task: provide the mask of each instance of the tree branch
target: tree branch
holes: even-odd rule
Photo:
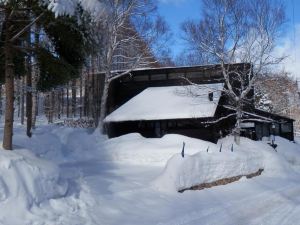
[[[30,23],[26,26],[20,31],[9,40],[11,42],[13,42],[22,35],[29,29],[31,28],[31,26],[35,24],[45,13],[43,11],[41,14]]]

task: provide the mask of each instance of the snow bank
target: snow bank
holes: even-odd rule
[[[298,164],[300,161],[300,151],[299,146],[282,138],[277,137],[278,153],[273,150],[267,143],[254,141],[246,138],[241,138],[241,145],[238,146],[234,144],[233,137],[229,136],[221,140],[207,152],[201,152],[191,155],[185,155],[184,159],[180,154],[174,155],[167,163],[162,173],[152,182],[152,186],[159,191],[168,192],[174,192],[200,184],[204,183],[208,183],[222,179],[242,175],[246,175],[257,172],[260,169],[264,169],[263,176],[270,176],[283,177],[295,172],[292,167],[293,164]],[[220,153],[219,151],[222,144],[222,150]],[[233,152],[231,152],[231,146],[233,146]]]
[[[208,183],[222,179],[242,175],[247,175],[255,172],[264,167],[263,163],[263,159],[260,154],[255,154],[254,152],[236,151],[232,152],[227,151],[223,152],[200,152],[193,155],[186,155],[184,158],[179,154],[174,155],[168,162],[163,172],[153,183],[154,187],[161,191],[172,192],[180,190],[204,183]]]
[[[281,137],[276,136],[275,139],[275,143],[278,145],[276,149],[278,153],[284,157],[287,161],[293,165],[300,166],[300,150],[299,145],[296,144],[288,140]]]
[[[58,168],[53,164],[47,161],[38,158],[27,150],[24,149],[16,151],[7,151],[0,149],[0,202],[6,201],[5,208],[7,207],[7,204],[12,204],[16,206],[12,208],[23,208],[30,209],[33,204],[39,204],[48,199],[60,197],[66,193],[67,187],[67,183],[61,181]],[[0,204],[0,209],[2,213],[6,209],[1,209],[3,204]]]
[[[185,152],[188,154],[194,154],[200,151],[206,151],[207,148],[214,149],[215,144],[209,142],[180,135],[174,134],[165,135],[164,137],[160,138],[143,138],[140,134],[136,133],[132,133],[119,137],[107,140],[104,144],[103,159],[121,163],[140,165],[164,166],[167,161],[175,154],[181,152],[184,141],[185,143]]]

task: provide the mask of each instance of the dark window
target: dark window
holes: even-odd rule
[[[134,76],[133,80],[134,78],[134,81],[148,81],[149,79],[148,75],[143,75],[141,76]]]
[[[154,128],[154,123],[152,122],[146,122],[146,127],[149,128]]]
[[[180,128],[185,128],[189,126],[190,125],[191,125],[189,122],[185,121],[178,121],[177,123],[177,127]]]
[[[198,72],[192,72],[187,74],[187,78],[200,78],[201,76],[202,75]]]
[[[184,74],[175,73],[171,73],[169,74],[168,75],[168,79],[182,79],[184,76]]]
[[[153,74],[155,75],[151,75],[151,80],[166,80],[167,77],[166,74]]]
[[[144,129],[146,126],[145,122],[141,121],[138,123],[138,128]]]
[[[176,126],[176,121],[168,121],[167,125],[169,129],[170,128],[175,128]]]
[[[271,133],[275,135],[280,135],[280,125],[277,123],[273,123],[271,126]]]
[[[287,133],[292,131],[292,127],[290,123],[286,123],[281,125],[281,130],[283,133]]]
[[[123,82],[128,82],[132,80],[132,77],[130,76],[125,76],[120,80]]]

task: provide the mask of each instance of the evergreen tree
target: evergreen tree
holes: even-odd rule
[[[5,124],[4,128],[3,149],[12,149],[13,118],[14,112],[13,104],[14,100],[14,77],[21,76],[32,72],[25,68],[26,62],[29,67],[34,57],[38,63],[40,72],[40,79],[37,86],[42,90],[47,90],[57,85],[62,84],[79,75],[80,69],[85,59],[87,40],[87,31],[83,25],[77,25],[84,13],[79,7],[73,17],[61,16],[55,18],[54,14],[48,10],[46,6],[41,4],[40,0],[22,1],[12,0],[10,1],[0,1],[1,16],[0,47],[0,70],[1,80],[5,83],[6,99]],[[43,34],[42,40],[38,43],[31,43],[31,28],[34,26],[39,27]],[[26,131],[30,135],[31,124]],[[26,116],[31,117],[32,113],[28,112]],[[30,101],[31,97],[27,99]]]

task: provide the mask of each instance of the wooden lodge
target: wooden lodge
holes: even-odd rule
[[[228,98],[222,90],[226,88],[221,70],[220,65],[208,65],[204,66],[176,67],[145,69],[138,69],[133,71],[129,74],[113,81],[110,87],[108,103],[108,114],[104,121],[109,138],[115,137],[129,133],[137,132],[146,137],[161,137],[166,134],[179,134],[210,141],[215,142],[221,137],[231,133],[235,123],[235,116],[226,118],[226,116],[234,112],[234,108],[228,107],[229,103]],[[255,140],[260,140],[271,135],[278,135],[293,141],[293,120],[289,118],[259,110],[254,108],[254,91],[252,90],[247,98],[252,99],[246,107],[244,107],[242,129],[242,135]],[[233,64],[232,67],[239,69],[249,68],[249,64]],[[189,85],[191,82],[197,85]]]

